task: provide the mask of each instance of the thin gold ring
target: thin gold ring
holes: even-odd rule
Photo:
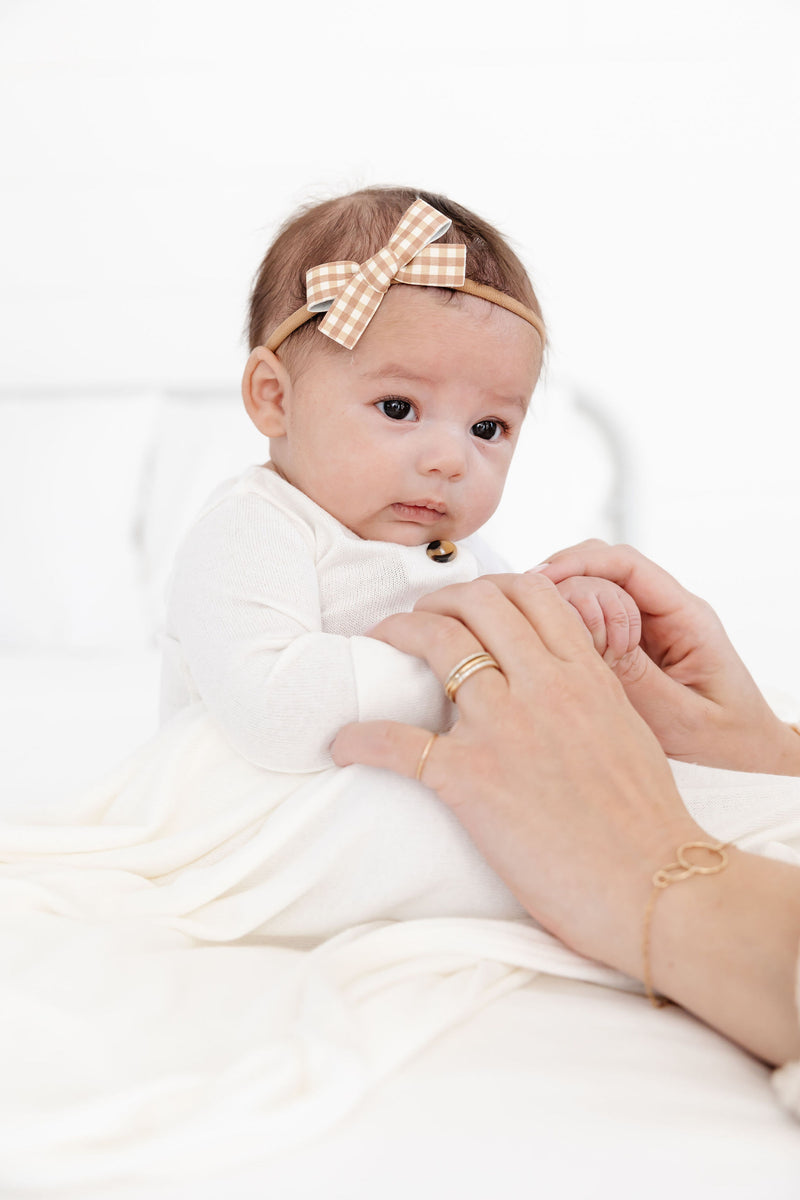
[[[457,692],[463,683],[472,675],[483,669],[491,667],[500,671],[499,664],[487,652],[476,653],[463,659],[453,667],[444,683],[444,690],[449,700],[455,702]]]
[[[433,732],[428,739],[423,749],[416,769],[415,778],[417,781],[421,781],[422,774],[424,767],[433,745],[439,735]]]

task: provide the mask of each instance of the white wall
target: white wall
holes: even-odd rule
[[[629,441],[635,463],[638,502],[632,536],[640,546],[717,605],[742,652],[761,677],[788,686],[800,678],[800,637],[794,636],[798,608],[800,489],[797,482],[800,174],[800,6],[790,0],[680,0],[658,6],[637,0],[528,0],[520,22],[516,0],[500,0],[481,9],[435,1],[398,5],[182,0],[6,0],[0,6],[0,243],[0,387],[109,381],[236,384],[244,352],[240,336],[249,281],[277,222],[299,201],[370,182],[404,182],[447,192],[489,217],[512,237],[532,270],[552,333],[551,372],[577,382],[604,400]]]

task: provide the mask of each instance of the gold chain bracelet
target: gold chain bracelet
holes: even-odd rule
[[[653,989],[650,965],[650,948],[652,915],[656,899],[660,893],[672,884],[688,879],[696,875],[712,875],[720,873],[728,864],[728,856],[726,852],[729,843],[712,844],[700,841],[690,841],[679,846],[676,852],[676,861],[656,871],[652,878],[653,886],[644,915],[642,943],[643,982],[646,994],[655,1008],[661,1008],[669,1002],[665,997],[657,996]],[[696,849],[703,850],[719,856],[717,861],[706,867],[691,862],[686,856],[688,852]]]

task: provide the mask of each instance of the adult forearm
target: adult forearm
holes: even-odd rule
[[[796,986],[800,940],[800,868],[741,851],[729,849],[729,865],[717,875],[693,877],[668,887],[658,897],[651,920],[650,961],[653,987],[765,1061],[776,1064],[800,1057],[800,1022],[797,1009]]]
[[[771,739],[765,740],[753,750],[753,765],[747,769],[761,773],[800,776],[800,736],[795,728],[778,720]]]

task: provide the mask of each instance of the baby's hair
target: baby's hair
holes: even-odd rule
[[[387,243],[402,215],[419,197],[453,221],[438,243],[464,243],[467,249],[466,274],[470,280],[500,290],[531,309],[541,318],[541,309],[526,270],[501,234],[485,220],[445,196],[404,187],[371,187],[300,209],[283,224],[260,265],[251,293],[249,313],[249,349],[259,347],[285,318],[306,304],[306,273],[311,267],[338,260],[365,261]],[[280,356],[291,367],[298,367],[301,351],[309,345],[322,314],[295,331],[281,347]],[[328,338],[317,337],[317,344],[336,347]]]

